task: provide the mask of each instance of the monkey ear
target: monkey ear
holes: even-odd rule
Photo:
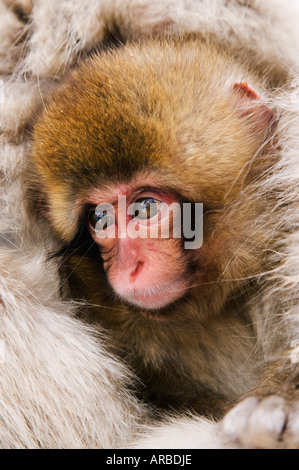
[[[237,110],[241,116],[247,118],[251,124],[255,132],[259,133],[263,133],[268,130],[274,131],[277,123],[275,114],[272,109],[268,106],[254,89],[254,88],[245,81],[238,81],[233,86],[233,94]]]

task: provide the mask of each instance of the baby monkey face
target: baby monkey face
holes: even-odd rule
[[[257,90],[264,90],[255,73],[236,63],[224,53],[198,40],[190,40],[180,44],[154,41],[138,45],[129,45],[117,51],[96,55],[78,66],[55,93],[35,126],[32,158],[37,184],[45,202],[47,218],[61,240],[67,245],[77,237],[83,214],[87,215],[84,225],[92,244],[98,248],[105,277],[114,294],[125,303],[146,310],[160,310],[172,304],[183,298],[191,301],[200,312],[219,310],[233,290],[247,277],[263,270],[263,258],[256,253],[262,253],[265,236],[255,226],[256,219],[264,209],[264,204],[250,193],[251,183],[260,178],[272,162],[273,135],[276,121],[274,113]],[[83,276],[79,272],[84,262],[82,257],[71,272],[77,272],[79,277],[89,277],[85,284],[89,286],[91,281],[86,269]],[[237,78],[241,76],[248,77],[248,82]],[[93,264],[100,263],[95,256]]]
[[[90,193],[88,201],[99,202],[96,206],[92,205],[88,212],[86,221],[88,229],[93,239],[100,247],[105,272],[109,283],[119,297],[129,303],[147,310],[162,308],[183,296],[192,285],[192,279],[189,260],[186,250],[199,249],[202,243],[203,211],[202,204],[194,204],[183,203],[169,190],[149,186],[149,179],[146,186],[140,186],[141,181],[135,180],[129,184],[124,184],[111,187],[104,192],[95,190]]]

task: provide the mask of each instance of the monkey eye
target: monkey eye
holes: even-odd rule
[[[112,225],[114,225],[115,221],[113,217],[109,214],[107,210],[99,210],[96,208],[91,211],[90,211],[88,215],[89,223],[93,230],[100,231],[106,230],[106,229]]]
[[[152,218],[158,214],[160,209],[161,202],[153,198],[143,198],[137,200],[134,205],[134,217],[139,219],[146,220]]]

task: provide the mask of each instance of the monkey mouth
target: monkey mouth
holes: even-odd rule
[[[148,311],[154,310],[156,311],[165,307],[169,305],[177,300],[183,296],[186,292],[188,287],[184,281],[180,280],[176,280],[166,284],[148,288],[144,289],[132,289],[125,291],[120,292],[120,291],[117,292],[120,297],[124,300],[130,304],[141,308]]]

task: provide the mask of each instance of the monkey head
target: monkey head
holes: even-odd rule
[[[257,223],[265,210],[266,201],[256,197],[256,185],[273,161],[273,136],[275,125],[274,113],[259,95],[265,85],[245,63],[240,65],[217,48],[194,39],[180,42],[151,41],[95,55],[78,66],[51,97],[34,127],[32,159],[36,184],[44,201],[46,217],[65,246],[72,249],[71,277],[77,275],[77,296],[87,297],[98,303],[114,302],[133,307],[133,311],[150,312],[170,313],[175,318],[180,316],[180,306],[187,301],[197,305],[197,314],[204,314],[208,311],[219,312],[227,300],[253,276],[265,269],[268,238],[264,232],[265,223]]]

